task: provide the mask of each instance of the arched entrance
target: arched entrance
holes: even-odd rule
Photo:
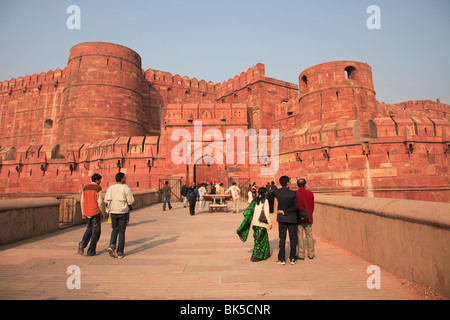
[[[193,181],[197,183],[197,184],[202,183],[206,183],[218,181],[219,182],[226,183],[226,179],[227,175],[226,170],[226,165],[217,164],[217,160],[211,155],[207,154],[196,160],[193,167]]]

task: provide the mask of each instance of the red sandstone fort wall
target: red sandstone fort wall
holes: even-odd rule
[[[298,96],[298,86],[294,84],[273,79],[265,76],[265,66],[259,62],[254,68],[251,68],[237,76],[221,84],[216,86],[217,96],[217,100],[226,103],[244,103],[247,105],[249,126],[257,130],[270,128],[274,118],[275,105],[281,102]]]
[[[248,139],[245,143],[246,164],[207,165],[206,159],[194,159],[197,182],[212,180],[247,179],[263,184],[285,174],[294,177],[306,177],[309,188],[316,192],[376,197],[390,197],[450,202],[449,163],[450,145],[449,106],[438,101],[411,101],[395,104],[385,104],[376,100],[371,68],[368,64],[352,61],[335,61],[311,67],[300,73],[298,85],[267,77],[264,64],[258,64],[237,76],[219,84],[151,69],[141,70],[141,57],[130,48],[108,43],[82,43],[71,48],[67,68],[1,82],[0,94],[0,189],[5,196],[79,193],[95,171],[103,175],[104,187],[114,182],[117,171],[127,172],[128,183],[133,190],[158,187],[159,178],[180,177],[185,181],[193,181],[194,165],[174,165],[170,153],[178,142],[171,139],[173,131],[186,128],[193,138],[194,122],[202,121],[202,135],[209,129],[217,128],[226,138],[226,129],[280,129],[279,172],[272,176],[260,176],[261,163],[248,164]],[[202,150],[211,142],[202,141]]]
[[[374,119],[374,138],[361,139],[360,124],[359,120],[334,123],[285,132],[281,138],[280,171],[288,173],[293,177],[305,177],[308,181],[308,187],[317,192],[336,194],[345,194],[357,196],[389,197],[446,202],[450,200],[449,187],[449,141],[450,127],[445,120],[435,120],[412,118],[398,118],[396,123],[391,117]]]
[[[56,143],[56,136],[59,127],[58,120],[60,116],[60,107],[65,84],[66,70],[58,69],[54,71],[43,72],[38,75],[27,76],[2,82],[0,90],[0,146],[15,146],[37,144],[49,144]]]
[[[245,172],[245,176],[249,176],[245,166],[237,166],[234,160],[232,164],[227,164],[226,154],[228,154],[226,148],[227,130],[233,131],[239,129],[247,131],[247,106],[244,104],[237,104],[221,103],[219,104],[169,104],[167,107],[167,112],[161,136],[160,147],[160,155],[165,157],[166,168],[165,173],[167,177],[172,176],[182,177],[184,181],[193,181],[194,179],[198,182],[220,181],[225,182],[229,176],[235,176],[234,172],[239,171]],[[172,158],[171,152],[183,140],[171,138],[177,129],[183,129],[188,138],[191,152],[183,164],[174,164]],[[216,155],[216,151],[207,149],[209,145],[217,141],[221,144],[225,155],[220,154]],[[208,129],[212,128],[217,129],[218,134]],[[246,142],[245,150],[248,150],[248,139]],[[194,177],[194,169],[196,174]]]
[[[127,184],[134,190],[153,188],[151,178],[158,178],[164,168],[157,161],[158,137],[134,137],[120,137],[84,144],[73,144],[62,155],[58,145],[36,145],[13,148],[6,148],[0,151],[0,188],[3,192],[4,198],[11,194],[15,197],[40,196],[47,194],[60,195],[79,193],[84,185],[90,183],[90,177],[95,173],[100,173],[103,177],[103,188],[115,183],[115,174],[120,171],[127,174]]]

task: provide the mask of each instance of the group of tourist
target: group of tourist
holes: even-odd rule
[[[305,250],[303,242],[303,233],[307,241],[308,258],[313,259],[315,255],[312,234],[312,229],[314,205],[314,194],[305,188],[306,180],[302,179],[297,180],[298,190],[294,191],[290,189],[290,177],[282,176],[279,180],[281,188],[277,188],[274,182],[268,183],[263,187],[257,187],[255,182],[248,188],[249,204],[244,213],[244,220],[236,232],[242,241],[246,241],[251,227],[253,225],[254,243],[254,248],[251,258],[254,262],[268,259],[270,255],[270,248],[268,232],[272,227],[270,214],[275,212],[274,200],[277,199],[278,206],[276,210],[279,236],[279,250],[277,264],[286,265],[285,248],[287,232],[289,234],[290,244],[289,259],[291,264],[295,264],[297,260],[305,260]],[[107,212],[112,228],[108,250],[110,256],[116,258],[124,258],[125,232],[134,199],[132,192],[126,184],[126,175],[120,172],[115,177],[116,183],[108,188],[104,197],[101,189],[102,176],[96,173],[91,178],[91,183],[83,188],[81,199],[82,218],[86,220],[86,230],[78,247],[78,253],[83,255],[85,247],[91,242],[86,255],[91,256],[97,255],[96,246],[101,234],[101,221]],[[204,209],[205,200],[204,195],[209,194],[216,194],[220,195],[231,194],[233,202],[233,212],[238,214],[239,210],[241,189],[234,182],[226,191],[223,187],[223,183],[202,183],[198,185],[193,181],[190,186],[184,185],[181,190],[184,207],[189,206],[189,214],[194,216],[196,203],[198,200],[200,212]],[[167,180],[161,190],[163,198],[163,210],[172,209],[170,201],[171,188]],[[306,208],[308,216],[308,221],[299,221],[299,213]]]
[[[202,183],[198,184],[191,182],[191,186],[189,188],[185,183],[181,189],[181,193],[183,205],[185,207],[189,207],[189,212],[191,216],[195,214],[195,210],[196,202],[199,201],[199,211],[202,212],[205,206],[205,201],[204,195],[220,195],[231,194],[233,203],[233,213],[239,213],[240,197],[240,190],[238,186],[237,188],[236,182],[233,182],[232,186],[226,190],[223,188],[223,183],[219,182]],[[165,210],[165,206],[164,203],[168,200],[170,204],[170,188],[167,192],[163,189],[163,210]],[[166,185],[169,183],[166,181]]]
[[[252,192],[252,199],[248,207],[244,212],[244,219],[237,231],[237,233],[242,241],[246,241],[249,233],[250,227],[253,226],[254,242],[254,247],[251,259],[253,262],[265,260],[270,257],[270,247],[268,234],[267,230],[271,230],[272,225],[269,213],[273,213],[274,207],[270,203],[272,197],[277,199],[278,205],[276,212],[279,232],[279,250],[277,264],[286,265],[286,256],[285,251],[287,234],[289,231],[290,246],[289,259],[291,264],[295,264],[299,260],[305,260],[305,250],[303,240],[303,233],[307,241],[308,258],[312,260],[315,256],[314,245],[312,234],[312,229],[314,205],[314,197],[313,193],[305,188],[306,184],[306,179],[301,179],[297,180],[298,190],[294,191],[290,189],[290,178],[287,176],[282,176],[279,180],[281,188],[275,187],[274,182],[263,187],[258,188],[256,194],[254,191],[256,188],[255,183],[249,187],[249,193]],[[305,207],[308,214],[307,221],[300,221],[299,214]]]
[[[81,241],[78,245],[78,253],[83,256],[84,250],[90,242],[90,245],[86,254],[88,256],[93,256],[97,255],[96,247],[101,234],[101,219],[105,218],[105,213],[109,213],[109,218],[108,223],[111,223],[112,228],[108,250],[110,256],[116,258],[124,258],[125,234],[126,227],[129,221],[129,213],[132,209],[132,205],[134,202],[134,198],[130,189],[126,184],[126,177],[124,173],[120,172],[115,175],[116,183],[108,188],[104,197],[100,184],[102,181],[102,175],[95,173],[91,178],[91,183],[84,187],[81,196],[81,204],[82,218],[86,220],[86,230]]]
[[[270,182],[272,183],[267,182],[265,189],[267,197],[266,197],[268,201],[269,205],[269,209],[270,213],[273,213],[274,207],[274,201],[275,197],[274,196],[274,192],[277,188],[274,181]],[[255,199],[258,195],[258,189],[255,182],[252,183],[254,184],[250,185],[249,184],[248,193],[248,203],[250,204],[254,198]]]

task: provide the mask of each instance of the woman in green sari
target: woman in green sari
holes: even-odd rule
[[[266,187],[262,187],[258,189],[258,195],[250,204],[244,212],[244,220],[236,232],[244,243],[247,239],[251,224],[253,225],[254,245],[253,253],[251,257],[251,261],[256,262],[265,260],[270,257],[270,247],[268,233],[267,231],[272,229],[269,208],[269,204],[266,198]],[[265,217],[265,221],[261,221],[261,217]]]

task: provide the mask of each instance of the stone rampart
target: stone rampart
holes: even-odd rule
[[[0,245],[6,244],[37,236],[58,230],[58,222],[60,202],[56,198],[46,197],[47,198],[29,199],[5,200],[0,200],[0,224],[1,228],[0,237]]]
[[[314,234],[325,238],[333,243],[350,251],[371,263],[387,270],[403,278],[430,287],[446,296],[450,296],[450,253],[447,246],[450,241],[450,204],[424,201],[336,196],[316,194],[315,199],[315,206],[313,230]],[[383,278],[381,274],[381,290],[383,287]]]
[[[264,63],[260,63],[220,84],[151,69],[143,70],[141,58],[137,52],[121,45],[102,42],[88,42],[75,45],[70,51],[67,67],[0,82],[0,198],[14,197],[79,194],[94,172],[102,174],[105,187],[114,182],[114,175],[119,171],[126,173],[131,190],[143,190],[156,187],[160,179],[180,177],[186,181],[210,179],[201,172],[221,172],[220,179],[225,182],[238,177],[243,180],[251,178],[260,186],[285,174],[293,177],[306,177],[309,187],[316,192],[407,199],[448,202],[450,198],[449,180],[450,128],[448,116],[450,107],[439,100],[409,101],[391,105],[376,101],[371,66],[355,61],[333,61],[309,67],[300,74],[298,85],[267,77]],[[200,120],[205,130],[254,129],[260,134],[263,129],[278,129],[280,134],[280,170],[274,176],[260,176],[261,165],[245,165],[229,162],[227,166],[177,166],[171,161],[172,133],[179,128],[191,128],[196,120]]]

